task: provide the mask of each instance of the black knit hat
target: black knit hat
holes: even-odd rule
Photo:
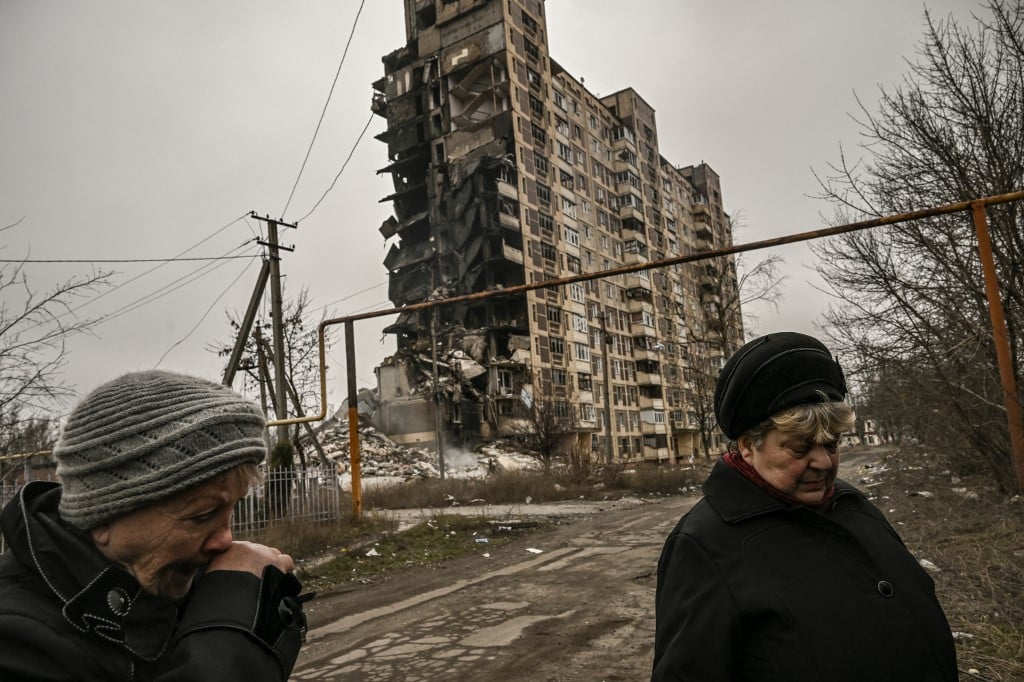
[[[799,405],[823,402],[823,394],[829,401],[843,401],[847,390],[841,367],[821,342],[813,337],[795,332],[781,332],[760,337],[744,345],[728,360],[719,376],[714,397],[714,411],[720,427],[728,438],[733,439],[777,413]]]

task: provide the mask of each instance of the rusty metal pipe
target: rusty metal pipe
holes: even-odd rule
[[[1009,341],[1009,336],[998,283],[987,220],[986,205],[981,202],[974,202],[972,206],[972,215],[978,242],[979,255],[981,262],[993,333],[993,339],[1001,381],[1007,415],[1014,467],[1019,491],[1024,491],[1024,423],[1021,419],[1021,411]]]

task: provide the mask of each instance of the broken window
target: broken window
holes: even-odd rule
[[[574,229],[566,227],[564,230],[564,235],[565,241],[574,246],[580,246],[581,241],[579,232]],[[563,212],[568,214],[566,207],[566,202],[568,202],[573,212],[570,216],[575,218],[575,205],[570,202],[562,196],[563,208]]]
[[[581,391],[592,391],[593,388],[592,375],[587,373],[578,373],[577,376],[578,389]]]
[[[562,369],[552,369],[552,382],[554,385],[563,386],[567,385],[568,381],[568,376],[566,370]]]
[[[574,331],[585,333],[588,333],[588,324],[585,317],[577,313],[572,313],[572,324]],[[578,357],[577,357],[577,359],[583,359]]]
[[[556,337],[549,337],[549,347],[552,353],[561,355],[564,354],[565,348],[563,339]]]
[[[567,257],[567,269],[571,272],[577,274],[581,274],[582,270],[580,258],[571,255]]]

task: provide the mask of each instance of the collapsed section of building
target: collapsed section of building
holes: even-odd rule
[[[389,274],[389,297],[396,307],[614,268],[732,243],[729,221],[722,208],[719,178],[706,164],[677,168],[659,154],[654,111],[632,88],[599,99],[549,57],[542,0],[405,0],[407,45],[383,57],[385,76],[374,84],[373,111],[387,119],[387,129],[377,137],[387,144],[389,162],[380,172],[392,175],[394,215],[379,227],[390,246],[384,262]],[[400,313],[386,331],[397,338],[397,351],[376,369],[380,404],[375,421],[396,442],[434,444],[437,435],[462,446],[538,428],[538,412],[548,411],[563,424],[561,446],[595,450],[617,460],[670,460],[699,451],[708,377],[742,340],[742,326],[737,301],[735,268],[730,258]]]

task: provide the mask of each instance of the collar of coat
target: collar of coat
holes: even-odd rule
[[[726,523],[734,524],[755,517],[777,512],[795,509],[814,509],[803,505],[793,505],[787,504],[772,496],[742,475],[720,458],[703,486],[704,497]],[[835,483],[836,492],[828,504],[830,508],[842,497],[851,495],[862,496],[860,492],[848,483],[837,479]]]
[[[131,575],[110,563],[93,544],[89,534],[63,523],[57,512],[61,491],[60,484],[36,480],[20,489],[18,497],[3,510],[2,523],[4,534],[10,542],[10,549],[21,563],[39,575],[58,601],[65,619],[79,631],[122,647],[143,660],[155,660],[162,654],[171,638],[177,619],[177,607],[173,602],[148,595]]]

